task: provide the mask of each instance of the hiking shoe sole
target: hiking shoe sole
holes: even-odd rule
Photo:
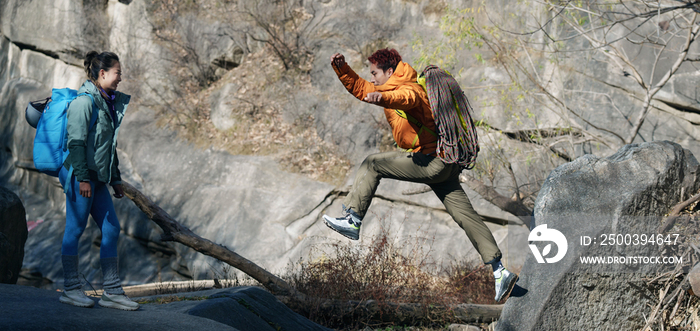
[[[128,306],[124,304],[114,301],[108,300],[110,299],[105,300],[104,296],[99,300],[98,304],[103,307],[107,308],[120,309],[118,310],[133,311],[138,310],[140,306],[136,302],[134,306]]]
[[[91,303],[86,303],[88,302],[83,303],[63,295],[59,298],[59,302],[79,307],[86,308],[90,308],[94,307],[95,303],[94,301],[90,300]]]
[[[326,226],[349,239],[354,240],[359,240],[359,229],[357,230],[353,230],[341,227],[336,227],[336,225],[332,223],[328,220],[328,216],[324,215],[323,218],[324,222]]]

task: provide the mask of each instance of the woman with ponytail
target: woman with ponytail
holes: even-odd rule
[[[110,52],[99,53],[92,51],[86,54],[84,65],[88,78],[79,90],[77,98],[72,101],[67,111],[67,143],[69,154],[59,174],[59,180],[64,187],[70,186],[66,191],[66,223],[61,251],[64,276],[64,292],[60,298],[61,302],[81,307],[94,307],[94,301],[85,295],[79,278],[78,257],[78,242],[87,225],[88,216],[91,215],[101,230],[100,260],[103,277],[103,294],[98,303],[105,307],[127,310],[138,310],[139,304],[128,299],[121,287],[118,268],[117,244],[120,228],[107,184],[111,185],[114,191],[113,197],[120,199],[124,196],[116,151],[118,131],[131,96],[117,91],[118,85],[121,81],[121,68],[118,56]]]

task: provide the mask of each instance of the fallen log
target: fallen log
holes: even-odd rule
[[[201,237],[175,220],[166,212],[145,195],[128,183],[123,181],[124,194],[140,209],[163,230],[162,240],[180,243],[208,256],[215,258],[247,274],[259,282],[282,302],[292,309],[307,316],[310,311],[311,307],[317,307],[317,313],[326,316],[336,316],[340,319],[360,319],[377,323],[391,323],[405,325],[430,324],[435,316],[447,316],[454,320],[462,322],[480,322],[497,320],[504,305],[461,304],[448,306],[425,305],[410,303],[378,303],[374,300],[360,301],[346,301],[309,297],[300,292],[283,280],[249,260],[223,246]]]
[[[681,212],[686,208],[692,204],[696,202],[700,201],[700,192],[694,196],[690,198],[675,205],[669,213],[666,219],[659,228],[660,233],[664,233],[673,227]]]
[[[283,280],[249,260],[223,246],[201,237],[196,234],[175,220],[161,208],[146,196],[131,185],[122,181],[125,195],[129,198],[153,221],[164,231],[161,240],[178,242],[208,256],[210,256],[228,264],[240,270],[259,282],[273,294],[276,295],[289,296],[297,300],[303,300],[304,296]]]
[[[277,298],[294,311],[301,312],[307,316],[311,315],[311,310],[315,308],[314,315],[322,317],[326,320],[334,319],[338,322],[344,322],[347,326],[360,321],[364,321],[368,324],[417,325],[429,325],[437,321],[448,321],[458,323],[478,323],[485,322],[489,323],[499,318],[504,305],[500,304],[489,305],[485,304],[460,304],[448,306],[417,304],[419,303],[404,303],[378,302],[374,300],[359,301],[351,300],[334,300],[311,298],[300,306],[298,302],[289,301],[282,297]]]

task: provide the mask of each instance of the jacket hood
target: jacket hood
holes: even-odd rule
[[[381,85],[375,87],[378,92],[391,91],[395,89],[399,86],[408,83],[416,83],[417,79],[417,71],[408,64],[402,61],[400,61],[397,65],[396,69],[387,82]]]
[[[83,84],[78,90],[78,94],[87,93],[88,93],[94,96],[92,97],[96,97],[100,96],[99,90],[98,89],[90,80],[86,80]]]

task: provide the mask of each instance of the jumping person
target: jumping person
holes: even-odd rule
[[[67,111],[67,142],[69,155],[59,173],[59,179],[66,192],[66,223],[61,251],[64,276],[64,291],[59,301],[81,307],[93,307],[95,302],[84,294],[79,277],[78,258],[78,248],[79,240],[87,225],[88,216],[91,215],[101,230],[100,260],[103,277],[103,293],[99,302],[101,306],[125,310],[137,310],[140,305],[128,298],[122,289],[118,271],[117,243],[120,231],[120,227],[107,184],[111,185],[114,191],[114,197],[119,199],[124,196],[116,152],[117,136],[124,113],[130,100],[130,96],[116,91],[122,75],[120,63],[117,55],[110,52],[99,53],[92,51],[86,54],[84,64],[88,79],[78,91],[78,97],[71,102]]]
[[[346,63],[343,55],[338,53],[331,56],[331,64],[338,77],[348,91],[360,100],[384,107],[384,113],[392,129],[393,136],[398,146],[408,151],[397,151],[374,154],[367,157],[360,166],[353,185],[343,204],[344,217],[336,218],[323,215],[324,222],[330,228],[352,240],[359,240],[361,224],[381,179],[386,178],[428,184],[444,205],[447,211],[463,230],[486,264],[491,264],[495,279],[496,301],[500,301],[509,294],[517,280],[517,275],[508,271],[500,262],[502,255],[491,232],[473,208],[459,181],[459,176],[462,170],[457,163],[444,163],[437,155],[437,138],[434,134],[436,127],[426,92],[417,82],[417,73],[411,66],[401,60],[399,53],[393,49],[380,49],[369,57],[371,78],[370,82],[359,77]],[[415,124],[408,120],[406,115],[401,116],[401,110],[415,119],[419,124]]]

